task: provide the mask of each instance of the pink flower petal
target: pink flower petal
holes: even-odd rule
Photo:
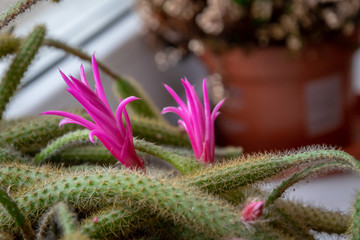
[[[84,69],[82,64],[81,63],[80,69],[80,73],[81,81],[87,86],[89,86],[86,78]]]
[[[139,100],[139,98],[132,96],[128,97],[123,100],[120,100],[120,102],[118,106],[115,114],[115,118],[117,123],[117,125],[122,135],[124,136],[125,132],[124,125],[122,119],[123,110],[124,111],[126,111],[125,106],[129,103],[135,100]]]
[[[162,114],[170,112],[176,113],[182,119],[177,122],[187,131],[195,156],[200,162],[211,163],[214,161],[215,142],[214,126],[214,122],[219,113],[218,111],[224,101],[224,100],[217,104],[212,113],[211,112],[206,85],[206,79],[203,80],[203,85],[204,105],[203,105],[194,88],[186,78],[181,80],[185,90],[187,101],[187,105],[182,101],[172,88],[164,84],[165,87],[179,105],[179,107],[166,107],[162,110]]]
[[[93,129],[96,128],[96,125],[93,123],[77,115],[70,113],[62,111],[47,111],[40,114],[45,115],[56,115],[68,118],[80,123],[83,127],[84,126],[89,129]],[[62,125],[67,123],[64,122]]]
[[[241,213],[241,218],[243,222],[250,222],[248,223],[254,222],[260,218],[262,216],[263,208],[265,201],[253,201],[244,207],[244,208]]]
[[[167,90],[172,96],[177,103],[180,107],[183,110],[187,109],[187,108],[185,104],[172,88],[165,84],[164,85],[164,86]]]
[[[95,82],[95,86],[96,92],[99,97],[108,108],[109,110],[110,108],[110,107],[107,101],[101,81],[99,72],[97,62],[94,54],[92,57],[92,62],[93,74]]]
[[[131,126],[130,119],[125,108],[126,104],[139,98],[137,98],[132,96],[121,101],[117,109],[115,117],[111,110],[105,96],[98,69],[95,57],[93,55],[92,62],[93,70],[95,81],[95,85],[96,93],[90,88],[86,79],[83,66],[80,67],[80,73],[81,81],[71,76],[70,78],[60,71],[61,75],[68,86],[67,91],[80,103],[90,116],[95,123],[89,121],[77,115],[61,111],[47,111],[42,114],[49,114],[62,116],[66,119],[61,120],[59,125],[71,123],[78,124],[87,128],[90,130],[89,137],[90,142],[94,142],[93,136],[97,136],[100,141],[110,152],[116,158],[127,167],[133,169],[137,168],[145,170],[144,161],[138,157],[135,151]],[[126,128],[123,123],[122,116],[123,114],[126,122]]]

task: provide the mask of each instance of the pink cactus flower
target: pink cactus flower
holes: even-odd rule
[[[207,90],[206,79],[203,80],[203,90],[204,104],[202,104],[193,86],[189,83],[186,78],[181,80],[185,90],[187,100],[187,104],[184,103],[171,87],[165,84],[165,87],[175,100],[180,107],[167,107],[162,110],[162,114],[170,112],[176,113],[182,119],[177,122],[187,131],[196,158],[201,162],[208,163],[213,163],[214,161],[215,142],[214,125],[215,120],[220,113],[218,111],[225,99],[222,100],[216,105],[211,113]]]
[[[244,208],[241,213],[241,220],[245,223],[249,223],[254,222],[259,218],[262,216],[263,208],[265,201],[253,201],[244,207]]]
[[[137,99],[136,97],[132,96],[120,101],[114,116],[106,98],[101,81],[95,56],[93,56],[92,61],[93,73],[95,81],[95,92],[90,88],[86,79],[83,66],[80,67],[80,75],[81,81],[71,76],[70,75],[70,80],[63,72],[59,71],[62,77],[68,86],[67,91],[82,105],[94,122],[89,121],[77,115],[62,111],[48,111],[41,114],[45,114],[56,115],[66,117],[60,121],[59,127],[65,124],[74,123],[85,127],[90,130],[89,137],[90,141],[94,143],[93,136],[96,136],[105,147],[109,150],[111,154],[127,168],[136,169],[145,169],[144,160],[138,157],[135,151],[132,130],[130,120],[127,112],[125,108],[126,104]],[[124,117],[126,124],[124,127],[123,118]]]

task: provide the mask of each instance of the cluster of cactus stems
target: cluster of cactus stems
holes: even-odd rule
[[[89,144],[89,132],[76,125],[69,124],[59,128],[59,117],[40,116],[16,120],[1,119],[0,127],[0,239],[149,239],[254,239],[314,239],[314,232],[325,232],[331,234],[346,235],[354,239],[360,239],[360,195],[355,199],[353,210],[350,215],[280,198],[293,185],[318,175],[336,170],[350,171],[360,175],[360,165],[354,158],[343,151],[322,146],[315,146],[287,152],[243,155],[241,148],[216,148],[216,163],[206,165],[198,163],[191,152],[191,145],[186,135],[177,128],[166,123],[145,93],[134,81],[116,74],[99,62],[99,68],[117,81],[116,87],[122,99],[134,94],[146,100],[131,105],[135,150],[144,157],[147,167],[146,172],[126,169],[100,144]],[[86,60],[91,60],[89,55],[63,43],[46,38],[45,26],[37,26],[26,38],[16,37],[8,33],[0,36],[0,56],[15,55],[0,83],[0,117],[17,89],[23,75],[27,70],[39,49],[44,46],[55,47]],[[244,222],[241,217],[241,210],[252,198],[264,201],[263,213],[256,221]],[[38,1],[20,1],[9,13],[0,17],[0,24],[6,25],[20,12]],[[285,179],[269,193],[258,188],[259,183],[280,177]],[[153,157],[167,162],[172,168],[165,170],[150,166]]]

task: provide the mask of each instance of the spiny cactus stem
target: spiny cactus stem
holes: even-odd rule
[[[15,92],[20,81],[34,57],[38,50],[44,38],[46,29],[44,25],[37,25],[34,29],[24,41],[21,45],[7,72],[0,82],[0,119],[1,119],[6,106],[12,96]]]
[[[21,45],[21,40],[17,38],[15,38],[7,34],[5,35],[0,35],[0,57],[6,56],[6,55],[14,53],[19,47],[20,43]]]
[[[89,136],[89,130],[85,129],[81,130],[75,131],[74,132],[70,132],[60,137],[51,143],[44,149],[34,157],[34,163],[36,164],[40,164],[48,158],[65,148],[69,147],[70,146],[77,146],[86,143],[90,142],[89,141],[88,134]]]
[[[292,167],[304,165],[309,166],[322,162],[327,162],[332,160],[341,163],[347,163],[352,166],[352,169],[357,170],[359,163],[350,155],[342,151],[336,150],[331,150],[321,149],[319,150],[312,150],[305,152],[294,153],[290,155],[282,155],[268,154],[252,156],[246,156],[223,163],[217,164],[189,175],[184,178],[184,181],[189,184],[194,185],[213,193],[219,193],[244,186],[275,176],[283,171]]]
[[[287,189],[298,182],[303,180],[313,175],[316,175],[320,173],[328,171],[332,169],[346,169],[351,170],[352,168],[353,167],[346,163],[332,162],[327,162],[325,163],[321,163],[314,166],[311,166],[305,169],[300,172],[293,174],[289,179],[285,180],[277,187],[271,192],[266,201],[264,206],[267,207],[272,204],[273,204],[275,200],[279,198],[286,190]]]
[[[134,145],[136,150],[161,158],[169,162],[183,174],[191,172],[202,166],[192,159],[191,159],[172,153],[161,147],[145,141],[143,140],[134,139]],[[72,146],[76,145],[80,143],[88,142],[89,130],[85,129],[68,133],[61,137],[56,140],[50,144],[38,154],[35,156],[34,160],[37,165],[41,163],[55,153],[60,151],[68,146]]]
[[[328,211],[328,210],[318,207],[310,206],[300,202],[285,201],[280,199],[278,199],[273,206],[275,209],[274,211],[280,210],[287,214],[287,216],[297,223],[299,227],[300,226],[320,232],[334,233],[338,234],[342,234],[346,232],[348,228],[350,221],[350,216],[347,215],[339,211],[339,212]]]
[[[80,228],[81,232],[87,234],[92,238],[98,238],[117,237],[126,236],[133,231],[139,228],[145,227],[153,223],[154,219],[149,217],[149,212],[135,208],[131,207],[121,206],[116,206],[116,208],[113,207],[97,212],[91,216],[81,223]]]
[[[6,26],[12,21],[20,14],[24,12],[28,9],[30,8],[38,2],[41,0],[18,0],[7,12],[0,15],[0,29]]]
[[[196,170],[202,167],[202,165],[198,164],[196,160],[179,155],[166,150],[166,149],[146,141],[134,138],[134,145],[136,150],[161,158],[166,161],[170,163],[182,174],[187,174]]]
[[[70,165],[72,166],[82,164],[88,164],[92,165],[97,164],[104,166],[105,165],[112,165],[117,162],[116,158],[102,145],[86,145],[84,146],[79,146],[67,148],[63,151],[57,153],[48,160],[52,163],[60,163],[66,165]],[[89,165],[84,166],[89,168]]]
[[[351,234],[352,240],[360,240],[360,193],[358,193],[355,202],[354,207],[354,211],[353,215],[352,224],[350,230],[348,231],[352,233]]]
[[[0,147],[0,163],[8,163],[19,162],[23,163],[30,162],[22,156],[19,152],[15,150],[10,148],[11,147],[4,148]]]
[[[274,221],[270,224],[278,228],[283,229],[284,231],[292,236],[296,236],[295,240],[296,239],[307,239],[312,240],[310,239],[315,239],[314,236],[309,233],[309,229],[308,229],[300,223],[295,221],[290,217],[281,209],[274,209],[274,212],[270,212],[273,214],[269,216],[268,215],[269,219],[273,218],[270,216],[276,216]]]
[[[342,212],[338,211],[330,211],[320,207],[311,206],[302,202],[296,201],[277,199],[271,207],[272,208],[266,212],[270,213],[274,212],[276,217],[276,212],[279,208],[282,211],[298,225],[307,229],[311,229],[319,232],[323,232],[339,234],[343,234],[347,231],[350,221],[350,217]],[[220,197],[224,198],[232,204],[237,205],[243,204],[246,199],[251,199],[255,198],[264,199],[268,194],[261,190],[252,186],[250,187],[243,187],[219,194]],[[275,220],[270,217],[270,220]]]
[[[224,202],[194,188],[174,183],[170,183],[169,180],[157,180],[136,172],[127,170],[117,171],[108,170],[101,172],[88,172],[80,175],[72,176],[66,176],[54,179],[41,186],[26,192],[18,193],[15,199],[20,207],[31,221],[36,221],[40,214],[57,202],[62,201],[66,202],[72,209],[77,209],[81,212],[85,211],[87,212],[108,204],[115,204],[118,200],[120,204],[129,203],[133,206],[141,208],[149,209],[150,212],[179,223],[195,231],[199,231],[215,237],[238,235],[241,236],[249,232],[241,222],[235,209]],[[0,208],[0,228],[11,231],[13,223],[9,220]]]
[[[51,176],[57,175],[57,172],[55,170],[48,167],[44,167],[40,168],[28,165],[29,164],[9,163],[4,164],[0,164],[0,185],[6,188],[11,186],[10,191],[18,191],[22,187],[27,187],[31,186],[36,183],[46,180]]]
[[[7,192],[0,188],[0,202],[2,205],[7,211],[13,219],[18,227],[21,229],[23,236],[25,240],[34,240],[35,238],[35,234],[29,223],[21,212],[16,203],[11,198],[7,193]]]
[[[68,124],[59,128],[59,123],[62,118],[58,117],[47,116],[47,117],[42,116],[25,121],[23,121],[17,124],[16,123],[11,127],[0,132],[0,146],[12,146],[19,151],[24,152],[31,150],[37,150],[42,147],[46,146],[46,145],[50,140],[58,137],[68,132],[81,128],[81,126],[74,124]]]
[[[77,224],[75,216],[62,201],[55,206],[55,207],[57,211],[57,218],[63,230],[63,234],[64,236],[71,235],[76,230]]]

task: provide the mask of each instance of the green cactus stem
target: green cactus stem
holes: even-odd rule
[[[360,240],[360,194],[358,193],[355,201],[354,208],[354,212],[352,218],[352,224],[350,229],[349,230],[351,237],[352,240]]]
[[[3,208],[5,208],[8,213],[12,218],[16,224],[21,230],[23,236],[25,240],[34,240],[35,238],[35,234],[29,223],[25,218],[21,211],[18,207],[15,201],[13,201],[9,195],[8,196],[7,192],[0,188],[0,204],[1,202]]]
[[[170,163],[176,168],[183,174],[191,172],[201,167],[194,159],[188,158],[171,152],[166,150],[166,149],[143,140],[134,139],[134,145],[136,150],[155,156],[161,158]],[[89,130],[85,129],[68,133],[59,138],[50,144],[38,154],[34,157],[34,161],[37,165],[49,158],[56,153],[70,146],[71,147],[88,142]]]
[[[15,38],[8,34],[3,34],[1,35],[0,36],[0,57],[3,57],[13,53],[17,51],[21,43],[21,42],[19,39]]]
[[[80,228],[81,231],[89,236],[94,239],[109,239],[122,237],[126,237],[132,232],[138,230],[136,229],[145,228],[149,226],[154,223],[154,218],[149,216],[149,212],[135,208],[122,206],[118,206],[115,208],[113,207],[102,210],[92,215],[81,223]]]
[[[73,124],[68,124],[63,126],[59,129],[59,123],[62,118],[53,116],[39,117],[27,120],[21,121],[17,124],[15,124],[11,127],[0,132],[0,146],[11,146],[18,150],[22,152],[37,151],[41,148],[47,145],[49,141],[62,135],[66,133],[83,127]]]
[[[57,229],[58,227],[55,220],[56,218],[57,210],[56,206],[52,207],[44,213],[39,221],[39,226],[37,231],[36,238],[38,240],[55,239],[57,239],[61,236],[56,236],[59,235],[60,230]]]
[[[24,163],[29,162],[29,160],[22,156],[22,154],[15,150],[10,148],[11,147],[3,148],[0,147],[0,163],[6,163],[19,162]]]
[[[43,162],[50,157],[58,152],[59,152],[65,148],[87,144],[89,143],[89,139],[88,137],[89,133],[89,129],[84,129],[82,130],[81,130],[70,132],[60,137],[51,143],[44,149],[34,157],[34,162],[35,164],[39,164]]]
[[[44,38],[46,29],[43,25],[37,25],[34,29],[24,41],[21,45],[14,58],[5,75],[2,79],[0,83],[0,120],[2,116],[8,102],[15,92],[19,83],[38,50]]]
[[[65,238],[68,235],[70,235],[75,232],[78,224],[76,217],[76,215],[63,203],[61,202],[57,204],[56,203],[55,207],[57,210],[57,219],[58,225],[62,228],[62,232]]]
[[[340,163],[347,163],[353,170],[358,171],[359,167],[359,163],[350,155],[342,151],[329,149],[314,149],[316,150],[302,151],[289,154],[280,155],[272,154],[261,154],[253,156],[246,156],[215,165],[186,176],[183,181],[187,182],[189,184],[197,186],[212,193],[219,193],[245,186],[277,175],[285,170],[295,166],[299,167],[303,166],[316,164],[321,162],[336,161]]]
[[[36,183],[42,182],[50,178],[50,176],[54,176],[58,171],[48,167],[36,167],[25,164],[13,163],[8,164],[0,164],[0,186],[4,188],[9,188],[10,192],[17,191],[23,187],[29,187]]]
[[[345,234],[350,224],[350,217],[342,212],[329,211],[320,207],[316,207],[303,204],[305,203],[298,202],[286,201],[279,199],[274,203],[274,207],[283,211],[287,214],[289,218],[296,222],[297,225],[305,228],[314,230],[320,232],[334,233],[339,234]]]
[[[302,202],[296,201],[277,199],[272,206],[267,212],[271,213],[273,210],[276,216],[277,215],[276,211],[280,210],[295,222],[297,226],[301,226],[306,229],[311,229],[319,232],[323,232],[339,234],[343,234],[347,231],[350,221],[350,216],[347,215],[339,211],[330,211],[320,207],[311,206]],[[219,194],[220,197],[225,199],[234,205],[244,205],[245,199],[265,199],[267,194],[263,191],[257,188],[247,186],[232,190]]]
[[[105,165],[112,165],[118,161],[104,146],[100,145],[90,145],[88,146],[70,147],[65,150],[54,154],[56,155],[52,155],[49,161],[52,163],[60,163],[66,166],[70,166],[84,164],[96,164],[104,166]]]
[[[12,21],[20,14],[31,8],[33,6],[38,2],[41,0],[18,0],[9,8],[7,12],[1,14],[0,17],[0,29],[1,29],[6,26]]]
[[[191,158],[184,157],[166,150],[165,148],[158,146],[149,142],[143,141],[145,140],[134,139],[134,145],[136,150],[155,156],[160,158],[170,163],[182,174],[187,174],[196,170],[202,167],[195,159]]]
[[[84,127],[74,124],[67,124],[59,128],[59,123],[62,118],[55,116],[42,116],[38,117],[20,121],[15,121],[13,125],[4,129],[0,133],[0,146],[11,146],[24,153],[38,152],[42,148],[46,146],[50,140],[57,138],[68,132],[83,128]],[[181,133],[178,128],[162,124],[154,120],[144,118],[132,117],[132,128],[134,136],[161,144],[183,147],[189,147],[190,143],[187,136]],[[78,114],[84,117],[89,118],[83,114]]]
[[[266,201],[264,207],[266,207],[274,203],[274,201],[278,199],[288,188],[297,183],[313,175],[317,175],[321,173],[327,172],[330,170],[337,169],[346,170],[352,170],[352,166],[349,165],[345,163],[333,162],[324,162],[326,163],[321,163],[314,166],[311,166],[291,176],[289,179],[285,180],[277,187],[271,192]]]
[[[46,213],[45,213],[41,222],[37,236],[37,240],[56,239],[63,239],[61,240],[70,239],[89,239],[86,235],[81,233],[77,230],[78,226],[77,216],[62,202],[60,202],[55,205]]]
[[[277,229],[281,229],[283,232],[288,234],[297,240],[310,239],[308,240],[315,239],[313,235],[311,235],[309,231],[310,229],[305,227],[300,223],[295,221],[290,216],[289,218],[288,214],[281,209],[277,209],[273,211],[275,212],[270,212],[273,214],[266,216],[271,220],[270,225]],[[272,222],[271,219],[275,219]]]
[[[248,232],[245,226],[239,221],[239,217],[235,209],[224,202],[205,194],[197,189],[172,183],[167,180],[159,180],[131,171],[124,170],[119,172],[108,170],[101,172],[91,172],[81,175],[77,172],[75,176],[66,176],[49,181],[42,186],[30,190],[26,192],[20,192],[15,197],[17,203],[31,221],[36,221],[43,212],[57,202],[62,201],[66,202],[72,209],[76,209],[81,212],[89,212],[110,203],[114,204],[118,202],[122,204],[128,203],[141,209],[147,209],[152,213],[173,221],[182,224],[192,230],[202,232],[210,236],[214,236],[218,237],[223,236],[242,235]],[[14,231],[13,222],[1,208],[0,213],[0,228]]]

